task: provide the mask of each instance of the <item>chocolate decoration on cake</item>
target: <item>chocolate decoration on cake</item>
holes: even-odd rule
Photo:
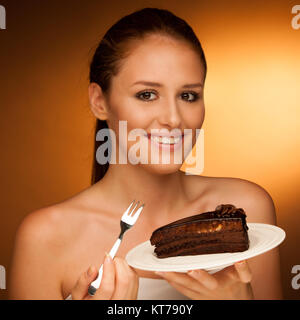
[[[249,249],[248,227],[246,223],[246,216],[245,211],[241,208],[237,208],[231,204],[221,204],[216,207],[215,211],[206,212],[178,220],[154,230],[150,239],[150,243],[155,246],[154,251],[158,258],[216,253],[235,252],[241,252]]]

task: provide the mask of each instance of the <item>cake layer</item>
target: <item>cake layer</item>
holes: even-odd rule
[[[156,253],[158,258],[164,258],[178,256],[194,255],[207,254],[221,253],[234,252],[240,252],[244,251],[248,249],[248,245],[246,243],[236,242],[238,243],[230,242],[208,242],[206,243],[202,243],[192,246],[194,247],[188,248],[184,248],[176,249],[164,252],[154,252]]]
[[[211,234],[207,235],[208,236],[204,238],[196,235],[189,237],[175,239],[174,241],[169,242],[156,246],[160,249],[168,248],[174,248],[185,245],[186,243],[192,245],[198,243],[204,243],[212,241],[219,242],[241,242],[242,239],[247,240],[247,235],[242,231],[235,231],[230,233],[223,233],[216,236],[216,235]]]
[[[189,224],[178,225],[177,227],[168,228],[159,230],[154,233],[153,234],[150,240],[151,244],[158,246],[178,240],[186,238],[199,237],[204,238],[210,236],[210,235],[215,236],[215,233],[222,234],[230,233],[236,231],[244,231],[244,228],[240,220],[231,218],[226,220],[208,221],[193,222]]]
[[[246,214],[242,208],[237,208],[233,205],[228,204],[217,206],[216,210],[184,218],[173,222],[157,229],[153,232],[149,242],[156,247],[154,251],[159,258],[187,255],[193,255],[213,253],[234,252],[244,251],[249,248],[248,229],[246,222]]]

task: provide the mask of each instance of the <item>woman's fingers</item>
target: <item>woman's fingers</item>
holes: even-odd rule
[[[72,300],[82,300],[87,296],[90,283],[95,280],[98,273],[97,269],[93,266],[90,266],[90,267],[86,272],[82,273],[77,282],[75,286],[71,292],[72,298]]]
[[[253,295],[252,288],[250,283],[251,279],[251,271],[246,261],[240,262],[225,268],[213,274],[213,275],[204,270],[198,270],[190,271],[186,274],[174,272],[162,272],[164,273],[155,272],[167,281],[177,290],[191,299],[253,299]]]
[[[159,275],[165,279],[171,284],[173,285],[173,283],[178,284],[176,285],[182,286],[189,289],[190,290],[197,292],[203,293],[207,291],[207,289],[203,284],[198,281],[196,281],[191,277],[188,275],[183,273],[173,272],[162,272],[164,273],[158,272],[154,272]]]
[[[136,300],[138,295],[139,285],[139,277],[135,272],[134,277],[133,285],[129,293],[128,294],[129,300]]]
[[[116,268],[116,286],[115,291],[112,297],[113,300],[135,300],[137,295],[138,287],[138,278],[136,274],[133,269],[129,267],[127,263],[124,259],[117,257],[114,260]]]
[[[214,275],[218,282],[220,287],[224,288],[229,286],[239,281],[239,276],[236,269],[235,269],[233,265],[231,265],[215,273]]]
[[[212,275],[207,272],[207,271],[199,269],[200,270],[193,270],[188,272],[188,275],[195,279],[208,289],[211,290],[213,290],[217,288],[218,286],[218,282],[216,278]]]
[[[107,255],[103,264],[103,274],[100,286],[92,297],[88,293],[88,289],[91,283],[97,278],[98,274],[96,267],[92,266],[80,276],[76,284],[71,293],[73,301],[74,300],[134,300],[137,298],[138,288],[138,277],[135,271],[127,263],[124,259],[117,257],[113,260]]]
[[[129,285],[126,299],[129,300],[135,300],[137,299],[139,284],[139,278],[137,274],[133,268],[129,266],[127,262],[124,259],[123,261],[128,272],[129,278]]]
[[[175,282],[169,281],[168,281],[170,285],[174,287],[174,288],[185,296],[191,299],[196,300],[200,299],[200,295],[206,297],[208,296],[206,295],[192,290]]]
[[[237,282],[248,283],[251,281],[251,272],[249,267],[246,261],[242,261],[223,269],[214,274],[219,283],[220,287],[227,287]]]
[[[246,283],[247,283],[251,282],[252,276],[252,274],[248,265],[247,261],[244,260],[239,262],[234,265],[238,275],[241,282]]]
[[[93,297],[93,299],[99,300],[97,299],[104,300],[110,300],[114,292],[115,288],[115,268],[114,263],[111,257],[107,254],[104,261],[103,266],[103,273],[100,286]]]
[[[116,285],[114,293],[111,299],[114,300],[124,300],[127,295],[129,285],[130,285],[128,274],[128,271],[124,263],[121,258],[117,257],[115,257],[114,261],[116,273]]]

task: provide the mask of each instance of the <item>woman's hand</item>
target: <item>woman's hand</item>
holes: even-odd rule
[[[173,287],[184,295],[194,300],[201,300],[206,299],[216,300],[231,299],[235,300],[242,299],[254,299],[251,284],[250,285],[251,277],[251,272],[246,261],[241,261],[219,271],[213,274],[210,274],[206,271],[202,270],[196,270],[190,271],[186,274],[174,272],[167,272],[161,273],[157,272],[155,273],[161,276],[173,286]]]
[[[71,292],[72,298],[74,300],[136,300],[137,298],[139,279],[136,273],[127,263],[124,259],[117,257],[112,260],[108,254],[104,261],[103,270],[103,274],[100,286],[94,296],[89,296],[88,291],[89,285],[98,277],[98,270],[93,266],[92,266],[80,276],[76,284]]]

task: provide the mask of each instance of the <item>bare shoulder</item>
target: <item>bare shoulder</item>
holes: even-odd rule
[[[58,255],[60,249],[65,250],[69,240],[72,240],[73,245],[75,240],[79,240],[84,233],[91,232],[90,227],[97,224],[97,228],[105,220],[106,216],[105,212],[99,212],[99,202],[97,207],[90,201],[93,197],[90,191],[93,188],[88,188],[61,202],[49,206],[38,209],[26,215],[21,222],[17,231],[16,238],[22,238],[22,240],[32,241],[35,239],[40,239],[39,244],[42,245],[46,245],[54,250],[55,250]]]
[[[204,210],[214,210],[218,204],[233,204],[237,207],[243,208],[246,212],[248,222],[267,223],[276,225],[276,215],[274,203],[272,197],[265,188],[254,182],[245,179],[228,177],[195,176],[189,176],[186,181],[189,181],[187,191],[190,196],[198,202],[200,207]]]
[[[77,239],[81,238],[85,228],[88,224],[88,219],[86,219],[86,224],[82,223],[82,210],[75,205],[76,201],[72,200],[68,200],[59,203],[35,210],[26,215],[19,224],[15,234],[14,245],[8,286],[9,286],[10,299],[62,299],[62,280],[64,276],[66,262],[73,253],[72,249],[76,244]]]
[[[90,239],[92,232],[102,230],[105,234],[105,228],[109,223],[106,212],[98,212],[99,208],[94,208],[88,204],[85,198],[89,199],[89,196],[85,194],[87,192],[81,192],[76,195],[59,203],[48,206],[34,211],[25,216],[17,229],[15,242],[21,246],[31,246],[35,248],[41,248],[41,253],[48,257],[51,253],[56,256],[56,262],[62,254],[67,259],[66,251],[71,253],[74,247],[78,248],[78,244],[82,243],[88,236]]]
[[[54,236],[54,230],[59,234],[59,215],[57,209],[53,207],[42,208],[29,214],[23,219],[18,228],[15,236],[14,247],[9,283],[10,299],[48,299],[50,298],[57,299],[61,298],[60,284],[58,280],[58,269],[52,266],[58,266],[59,256],[59,252],[62,245],[61,238]],[[46,291],[41,289],[47,287]]]
[[[63,299],[71,290],[81,273],[87,270],[90,265],[101,266],[104,254],[104,248],[108,247],[115,230],[118,226],[111,215],[103,209],[101,205],[94,205],[93,196],[86,190],[62,202],[36,210],[26,215],[19,225],[15,237],[13,256],[9,283],[10,299]],[[41,291],[41,286],[48,289]]]
[[[17,237],[21,237],[27,240],[30,240],[31,236],[37,236],[43,239],[48,238],[48,237],[53,229],[53,226],[57,223],[60,216],[58,208],[56,205],[38,209],[26,215],[22,220],[18,227],[17,232]]]
[[[220,202],[233,204],[237,207],[243,208],[247,214],[247,222],[267,223],[276,225],[276,217],[275,206],[272,198],[266,189],[254,182],[245,179],[224,177],[216,178],[211,178],[211,190],[215,190],[215,195],[219,197]]]

